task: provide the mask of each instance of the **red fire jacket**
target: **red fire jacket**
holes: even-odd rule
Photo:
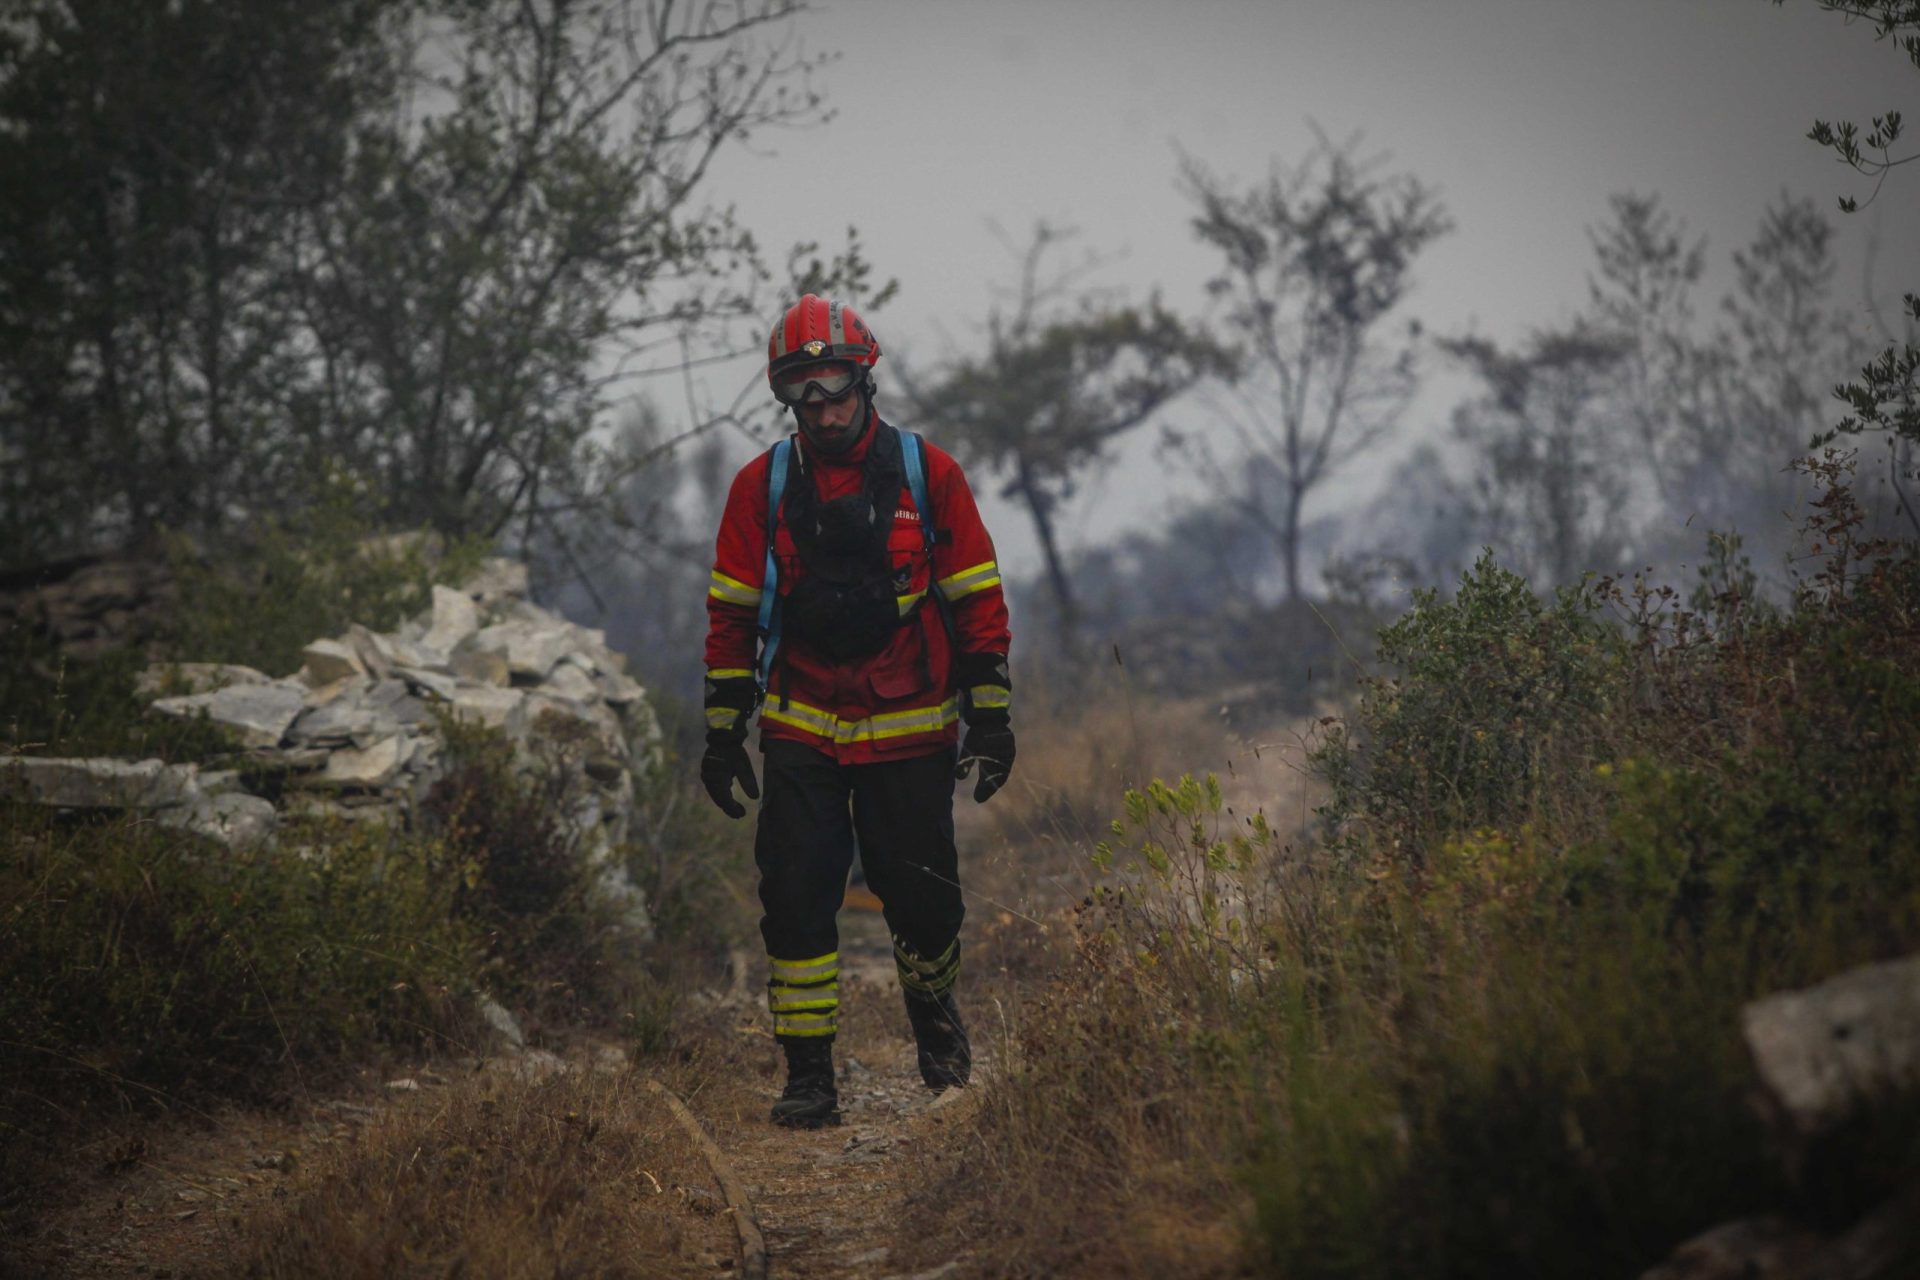
[[[929,443],[924,448],[928,495],[941,536],[929,557],[911,492],[902,485],[889,544],[896,571],[911,567],[908,594],[898,597],[902,612],[919,605],[878,655],[839,663],[784,637],[760,717],[762,738],[805,742],[850,765],[944,750],[958,740],[954,654],[936,600],[923,597],[935,589],[948,601],[960,652],[1007,654],[1010,643],[1007,607],[993,547],[961,468],[950,455]],[[732,482],[719,532],[708,600],[709,624],[705,655],[710,680],[752,675],[757,659],[757,616],[765,573],[770,449],[742,467]],[[840,458],[826,458],[808,450],[809,469],[823,503],[860,489],[863,465],[873,431]],[[776,531],[774,550],[783,597],[806,571],[784,520]]]

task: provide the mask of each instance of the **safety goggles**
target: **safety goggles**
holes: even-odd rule
[[[811,401],[837,402],[858,388],[863,380],[863,371],[853,364],[837,362],[829,364],[804,366],[775,377],[771,383],[776,400],[786,405],[796,405]]]

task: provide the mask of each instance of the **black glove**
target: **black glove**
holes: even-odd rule
[[[727,816],[737,819],[745,815],[745,808],[732,794],[732,784],[737,780],[748,798],[758,800],[760,793],[744,742],[744,733],[730,730],[711,730],[707,735],[707,746],[700,765],[701,781],[712,800]]]
[[[977,760],[980,766],[980,774],[974,790],[975,802],[984,803],[1004,785],[1010,773],[1016,755],[1015,736],[1004,715],[997,720],[977,720],[968,727],[960,759],[955,771],[955,778],[966,778]]]
[[[975,801],[983,803],[1005,785],[1015,757],[1015,738],[1010,726],[1011,683],[1006,655],[986,652],[959,655],[956,666],[956,680],[964,695],[963,712],[968,728],[955,776],[960,779],[966,778],[977,760],[981,771],[974,792]]]
[[[732,786],[736,779],[749,799],[758,799],[760,794],[744,743],[748,724],[758,696],[757,684],[750,674],[728,675],[710,673],[706,682],[704,702],[708,728],[707,745],[700,767],[701,781],[715,804],[732,819],[744,816],[745,808],[733,797]]]

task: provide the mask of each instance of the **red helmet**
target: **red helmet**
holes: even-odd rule
[[[851,363],[863,371],[871,371],[881,354],[878,342],[854,308],[810,293],[788,309],[780,322],[772,330],[768,350],[768,380],[778,396],[780,373],[819,362],[841,361]]]

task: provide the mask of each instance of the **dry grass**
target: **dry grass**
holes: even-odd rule
[[[968,1008],[998,1070],[966,1141],[947,1154],[924,1201],[933,1222],[923,1232],[969,1235],[982,1247],[983,1275],[1208,1276],[1243,1274],[1253,1205],[1241,1175],[1247,1140],[1264,1122],[1252,1079],[1235,1083],[1193,1061],[1187,1028],[1226,1020],[1200,1004],[1217,994],[1209,985],[1191,984],[1188,1003],[1142,985],[1142,973],[1106,946],[1104,908],[1088,903],[1101,879],[1091,855],[1124,811],[1124,793],[1154,777],[1216,769],[1231,824],[1263,812],[1277,831],[1300,830],[1325,793],[1302,771],[1310,720],[1232,732],[1215,703],[1135,692],[1123,671],[1110,667],[1076,691],[1021,677],[1020,754],[1010,787],[984,809],[962,803],[961,818],[981,827],[969,842],[968,887],[997,900],[971,899]]]
[[[968,887],[1026,910],[1043,912],[1082,898],[1089,887],[1088,856],[1120,812],[1124,792],[1153,778],[1210,771],[1220,775],[1228,804],[1237,814],[1264,811],[1275,826],[1289,831],[1305,826],[1325,789],[1302,768],[1313,717],[1228,728],[1218,703],[1201,698],[1169,698],[1137,689],[1129,672],[1109,661],[1071,685],[1044,671],[1020,671],[1015,724],[1020,751],[1009,785],[986,806],[975,807],[963,782],[956,807],[968,856]]]
[[[244,1250],[225,1274],[250,1277],[545,1276],[643,1276],[710,1275],[735,1256],[731,1223],[698,1153],[639,1075],[623,1070],[572,1070],[526,1082],[504,1071],[474,1078],[433,1096],[431,1104],[396,1110],[326,1161],[288,1201],[243,1228]]]

